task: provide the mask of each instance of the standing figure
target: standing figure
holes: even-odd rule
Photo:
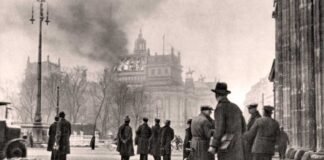
[[[208,152],[208,149],[211,136],[212,138],[214,126],[212,118],[210,116],[213,109],[211,107],[207,106],[202,106],[201,109],[201,113],[197,116],[193,118],[191,126],[192,140],[191,146],[192,152],[192,156],[193,160],[213,160],[215,159],[215,155],[211,153]]]
[[[191,149],[190,145],[192,140],[191,127],[192,119],[191,119],[187,120],[187,122],[188,127],[185,131],[185,135],[183,147],[183,159],[191,160],[191,156],[190,155]]]
[[[150,153],[154,158],[154,160],[160,160],[161,158],[160,150],[161,134],[160,119],[155,119],[155,124],[152,128],[152,133],[149,143],[150,141]]]
[[[55,121],[50,125],[49,130],[49,137],[48,142],[47,151],[51,151],[51,160],[54,160],[55,158],[55,154],[56,154],[54,150],[53,152],[53,148],[55,143],[56,132],[57,124],[59,120],[59,117],[57,116],[56,115],[54,119]]]
[[[59,119],[56,131],[56,143],[58,146],[58,159],[61,160],[66,160],[67,154],[70,154],[70,140],[71,130],[71,126],[70,122],[65,119],[65,114],[64,112],[60,112],[59,115],[60,121]]]
[[[274,109],[272,106],[264,106],[264,115],[263,117],[256,120],[255,123],[249,131],[245,134],[245,138],[251,143],[253,143],[252,148],[253,160],[271,160],[273,155],[274,155],[275,150],[275,146],[278,140],[280,134],[279,123],[271,117],[272,113]]]
[[[163,156],[163,160],[171,160],[171,151],[172,153],[171,147],[171,143],[174,138],[174,130],[170,127],[171,123],[171,121],[166,119],[165,124],[161,131],[161,155]]]
[[[31,131],[29,134],[29,143],[31,148],[33,148],[33,135]]]
[[[251,115],[247,125],[247,131],[250,130],[254,123],[255,123],[256,119],[260,118],[261,116],[257,109],[258,104],[251,104],[247,106],[248,108],[248,110]],[[250,144],[246,139],[242,139],[244,140],[244,150],[245,160],[252,160],[252,144]]]
[[[128,159],[132,156],[134,156],[134,149],[133,142],[132,129],[129,125],[130,121],[130,118],[127,116],[126,115],[124,124],[120,126],[118,131],[117,138],[118,139],[117,144],[117,151],[119,152],[121,156],[121,160],[130,160]]]
[[[216,99],[218,103],[214,112],[215,131],[212,138],[210,142],[209,152],[214,154],[217,153],[218,160],[244,160],[244,155],[243,146],[242,135],[245,130],[245,121],[243,117],[242,112],[239,107],[235,104],[230,102],[226,96],[232,92],[227,90],[227,83],[217,82],[215,89],[211,89],[215,94]]]
[[[280,159],[283,160],[285,159],[285,152],[286,154],[287,145],[289,145],[289,138],[286,132],[285,132],[283,127],[281,127],[280,130],[280,134],[278,142],[278,150]]]
[[[149,147],[149,140],[151,136],[152,132],[150,127],[148,126],[147,121],[148,123],[148,118],[143,118],[143,124],[139,126],[139,127],[136,132],[136,135],[138,140],[137,144],[138,142],[137,154],[140,154],[140,160],[146,160],[148,159]]]
[[[90,142],[90,146],[93,151],[95,148],[95,135],[93,135]]]

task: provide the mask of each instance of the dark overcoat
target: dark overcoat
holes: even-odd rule
[[[285,154],[287,147],[287,146],[289,143],[289,138],[286,132],[284,131],[280,131],[280,134],[278,142],[278,149],[279,153],[284,154]]]
[[[57,124],[57,122],[55,122],[51,124],[49,128],[49,137],[48,142],[47,151],[52,151],[53,149],[53,147],[55,143],[55,139]]]
[[[226,134],[233,134],[234,136],[231,142],[231,144],[228,148],[227,151],[223,151],[219,150],[217,152],[218,160],[244,160],[244,153],[243,148],[242,135],[245,130],[246,126],[242,113],[238,106],[233,103],[232,103],[225,97],[218,101],[218,103],[214,112],[215,126],[215,131],[213,135],[213,139],[210,145],[217,149],[221,146],[221,138]]]
[[[132,136],[133,138],[132,128],[127,124],[123,124],[123,125],[119,127],[118,134],[117,133],[118,139],[117,146],[117,150],[120,154],[122,156],[134,156],[134,150],[133,141]]]
[[[137,140],[138,138],[138,143],[137,154],[148,154],[149,152],[149,140],[151,136],[152,132],[150,127],[149,127],[147,123],[142,123],[144,124],[140,125],[136,132]]]
[[[252,160],[252,143],[249,143],[248,140],[244,139],[243,140],[244,146],[244,150],[245,160]],[[247,130],[250,130],[254,123],[255,123],[256,119],[260,118],[261,116],[259,112],[257,111],[256,113],[252,114],[248,122],[247,126]]]
[[[246,139],[252,143],[251,141],[253,141],[252,149],[252,153],[255,154],[262,154],[273,155],[275,151],[275,146],[278,140],[280,134],[279,123],[275,120],[270,117],[263,117],[256,120],[255,123],[249,131],[245,135]]]
[[[65,119],[61,119],[58,123],[56,131],[56,142],[58,145],[58,150],[60,153],[61,154],[69,154],[70,152],[70,140],[71,130],[71,126],[70,122]]]
[[[191,145],[192,151],[192,158],[195,160],[214,160],[215,158],[214,154],[209,153],[208,151],[210,138],[211,138],[214,127],[213,120],[208,116],[203,115],[205,114],[200,114],[199,116],[195,117],[192,119],[191,130],[192,136],[193,136]]]
[[[188,158],[190,154],[189,148],[190,150],[190,144],[192,140],[191,127],[187,128],[185,131],[185,135],[183,147],[183,159]]]
[[[161,135],[160,130],[161,132],[161,128],[159,124],[156,124],[156,125],[152,127],[152,134],[149,141],[150,147],[150,154],[154,156],[160,156],[160,149]]]
[[[161,130],[161,153],[162,157],[164,155],[171,155],[172,150],[171,149],[171,143],[174,138],[174,130],[169,126],[164,126]]]

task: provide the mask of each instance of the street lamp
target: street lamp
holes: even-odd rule
[[[37,0],[37,1],[40,5],[39,30],[39,37],[38,56],[38,61],[37,82],[38,80],[37,89],[37,103],[36,108],[34,124],[35,123],[41,124],[42,120],[41,115],[41,88],[42,70],[42,26],[44,19],[44,10],[43,6],[45,2],[45,0]],[[49,15],[48,4],[47,6],[47,12],[45,23],[48,25],[50,21],[49,20]],[[32,16],[30,20],[32,24],[33,24],[35,20],[34,15],[34,6],[32,6]]]

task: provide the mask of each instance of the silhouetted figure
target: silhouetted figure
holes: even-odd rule
[[[242,112],[239,107],[235,104],[230,102],[226,96],[232,92],[227,90],[227,83],[217,82],[215,89],[211,89],[215,94],[216,99],[218,103],[214,112],[215,131],[212,139],[210,143],[209,152],[214,154],[217,153],[218,160],[244,160],[244,153],[243,146],[242,135],[245,131],[246,126],[245,121],[243,117]],[[235,144],[233,145],[222,145],[224,144]]]
[[[56,131],[57,126],[59,119],[58,115],[57,117],[56,115],[54,119],[55,121],[50,125],[49,130],[49,134],[48,132],[49,136],[47,150],[47,151],[51,151],[51,160],[55,160],[55,158],[56,150],[53,151],[54,145],[55,145]]]
[[[280,130],[280,134],[278,142],[278,150],[280,159],[284,160],[285,159],[285,155],[287,147],[288,144],[289,146],[289,138],[286,132],[285,132],[283,127],[281,127]]]
[[[187,120],[187,122],[188,128],[186,128],[185,133],[185,135],[183,147],[183,159],[191,160],[190,155],[191,149],[190,145],[192,140],[191,127],[192,119],[191,119]]]
[[[150,153],[154,158],[154,160],[161,160],[160,146],[161,140],[161,134],[160,119],[155,119],[155,124],[156,125],[152,126],[152,134],[150,138],[149,145],[150,143]]]
[[[29,143],[31,148],[33,148],[33,144],[34,140],[33,142],[33,136],[32,132],[30,132],[29,137]]]
[[[56,143],[58,146],[58,159],[61,160],[66,160],[67,154],[70,154],[70,140],[71,130],[71,126],[70,122],[65,119],[65,114],[64,112],[60,112],[59,115],[60,121],[59,119],[56,131]]]
[[[134,149],[132,135],[132,129],[129,125],[130,121],[130,119],[127,115],[125,118],[125,123],[119,127],[117,139],[117,151],[119,152],[121,156],[121,160],[130,160],[128,159],[132,156],[134,156]]]
[[[251,143],[253,143],[252,148],[253,160],[271,160],[273,155],[274,155],[276,142],[278,141],[279,135],[280,134],[279,123],[271,117],[274,107],[270,106],[264,106],[264,115],[263,117],[256,120],[255,123],[249,131],[245,134],[245,138]]]
[[[202,106],[201,109],[201,113],[197,116],[192,119],[191,129],[192,137],[192,146],[191,144],[192,152],[191,152],[193,160],[214,160],[215,158],[214,154],[209,153],[208,150],[210,140],[213,134],[214,125],[213,122],[212,118],[210,116],[212,112],[212,108],[208,106]]]
[[[163,156],[163,160],[171,160],[171,151],[172,153],[171,147],[171,143],[174,138],[174,130],[170,127],[171,123],[171,121],[170,120],[166,120],[164,127],[161,130],[161,155]]]
[[[138,138],[138,143],[137,154],[140,154],[140,160],[146,160],[148,159],[149,147],[149,140],[151,136],[152,132],[150,127],[148,126],[147,121],[148,123],[148,118],[143,118],[143,124],[139,126],[139,127],[136,132],[137,140]]]
[[[92,150],[95,150],[95,136],[92,136],[90,143],[90,146]]]

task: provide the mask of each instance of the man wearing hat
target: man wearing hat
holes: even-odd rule
[[[171,151],[172,153],[171,147],[171,143],[174,138],[174,130],[170,127],[171,123],[171,121],[166,119],[164,127],[161,130],[161,147],[160,145],[161,153],[162,157],[163,155],[163,160],[171,160]]]
[[[271,160],[273,155],[274,155],[276,142],[278,141],[279,133],[280,135],[279,123],[271,117],[274,107],[270,106],[264,106],[264,115],[263,117],[256,120],[255,123],[250,130],[246,133],[244,137],[252,144],[252,148],[253,160]]]
[[[184,146],[183,149],[183,159],[191,160],[191,158],[190,153],[191,149],[190,145],[192,140],[191,127],[192,119],[188,119],[187,122],[188,128],[186,128],[185,133],[184,143],[183,146]]]
[[[121,160],[130,160],[128,159],[132,156],[134,156],[134,149],[132,135],[132,129],[129,125],[130,121],[130,119],[127,115],[125,118],[125,123],[121,126],[119,128],[117,136],[118,135],[117,151],[120,153],[121,157]]]
[[[139,126],[139,127],[136,132],[137,140],[138,138],[138,143],[137,154],[140,154],[140,160],[146,160],[148,159],[149,147],[149,140],[151,136],[152,132],[150,127],[148,126],[147,121],[148,123],[148,118],[144,117],[143,120],[143,124]]]
[[[154,158],[154,160],[159,160],[161,159],[160,148],[161,136],[160,132],[161,130],[160,123],[160,119],[156,118],[155,120],[155,124],[156,125],[152,126],[152,134],[150,138],[150,153]]]
[[[238,106],[228,100],[227,95],[231,93],[231,92],[227,90],[227,84],[219,81],[216,85],[215,89],[211,89],[215,94],[216,99],[218,103],[214,112],[214,122],[215,131],[212,138],[210,142],[210,146],[208,150],[209,152],[215,154],[216,152],[219,160],[244,160],[244,155],[243,146],[242,135],[245,130],[245,121],[242,112]]]
[[[261,116],[257,109],[258,105],[259,104],[253,103],[247,106],[248,110],[251,115],[247,125],[247,131],[250,130],[254,123],[255,123],[256,119],[260,118]],[[244,146],[245,160],[252,160],[252,155],[251,151],[252,147],[252,143],[251,145],[246,139],[242,139],[244,140]]]
[[[214,154],[209,153],[208,150],[210,138],[212,137],[214,126],[212,118],[210,116],[212,112],[212,108],[208,106],[201,106],[201,113],[197,116],[192,119],[191,127],[192,139],[191,147],[192,151],[191,153],[192,155],[192,159],[196,160],[214,160],[215,158]]]
[[[59,115],[60,120],[59,120],[56,131],[56,143],[58,146],[58,159],[61,160],[66,160],[67,154],[70,154],[70,140],[71,130],[71,126],[70,122],[65,119],[65,114],[64,112],[60,112]]]

